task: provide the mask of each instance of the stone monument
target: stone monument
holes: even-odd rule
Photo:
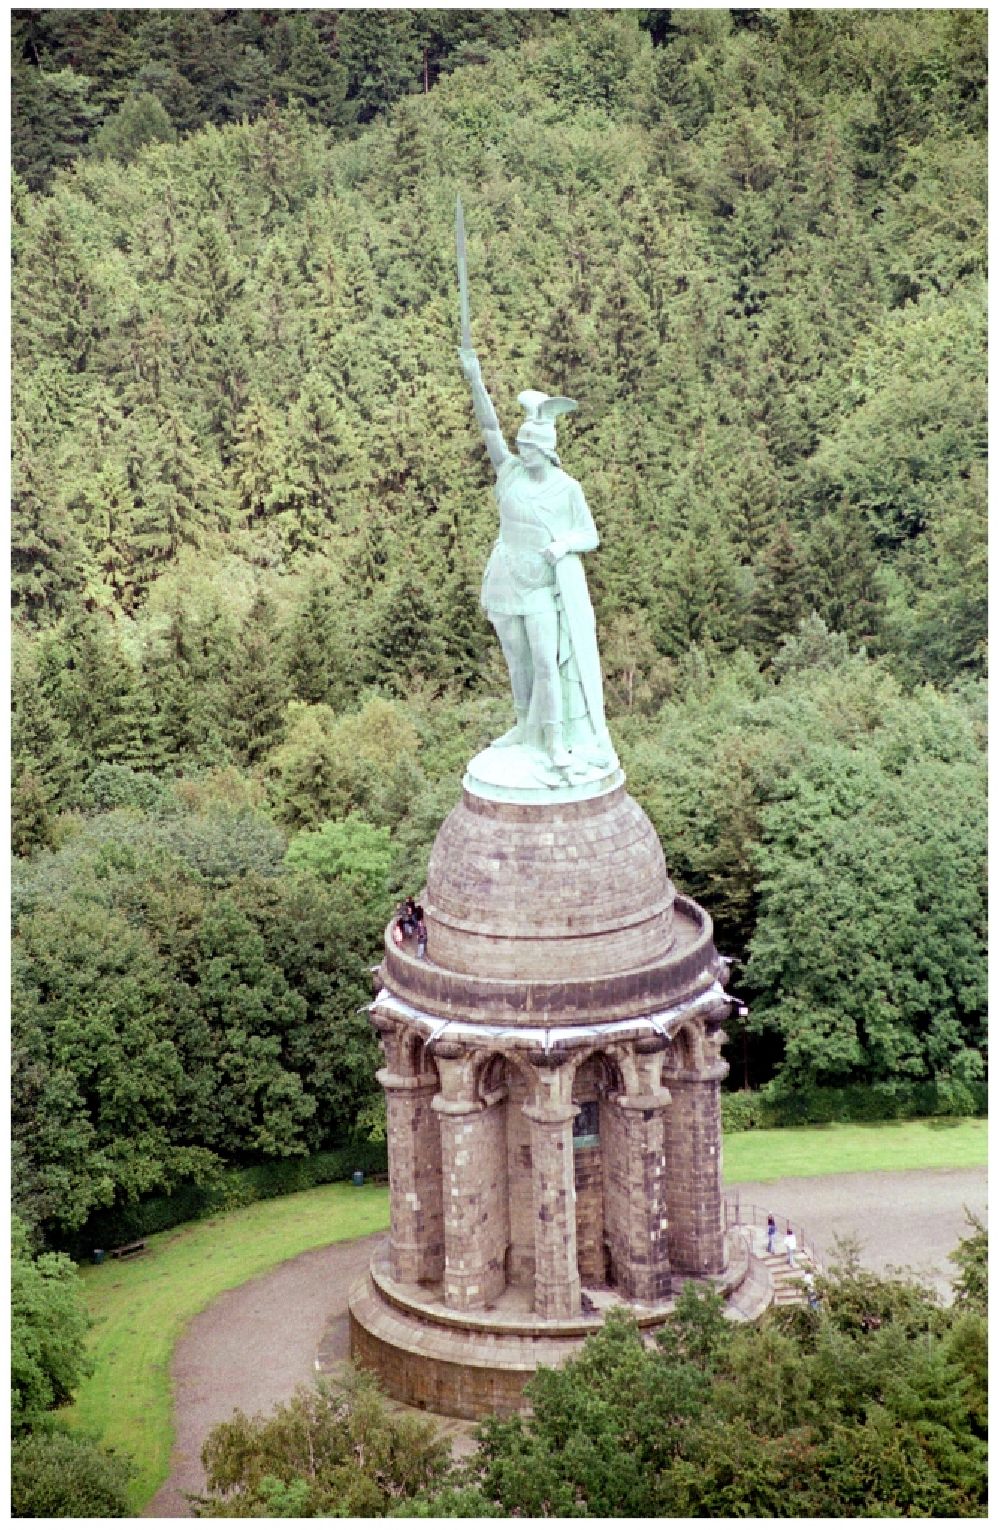
[[[458,220],[463,316],[462,366],[495,473],[500,533],[485,572],[482,601],[508,659],[515,725],[468,764],[460,800],[437,834],[422,899],[427,930],[425,958],[387,936],[371,1018],[384,1048],[390,1193],[390,1239],[349,1299],[353,1358],[379,1374],[390,1396],[460,1418],[523,1407],[523,1387],[539,1364],[559,1364],[596,1328],[606,1307],[625,1302],[645,1327],[661,1323],[684,1279],[710,1280],[726,1292],[741,1280],[724,1228],[721,1170],[722,1023],[733,1008],[707,914],[671,886],[656,831],[630,796],[605,723],[594,619],[581,559],[599,540],[583,491],[558,462],[555,421],[574,402],[533,390],[519,395],[526,412],[513,455],[504,440],[469,339],[462,219]]]

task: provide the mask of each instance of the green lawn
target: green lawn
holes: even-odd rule
[[[307,1250],[375,1232],[388,1225],[388,1194],[384,1188],[335,1184],[264,1202],[202,1222],[195,1222],[149,1238],[145,1255],[124,1264],[112,1262],[82,1268],[89,1308],[95,1324],[89,1339],[96,1370],[80,1387],[74,1404],[62,1414],[71,1424],[131,1453],[139,1470],[130,1495],[135,1512],[143,1508],[167,1476],[173,1435],[170,1363],[173,1349],[186,1324],[220,1294]]]
[[[938,1168],[964,1168],[986,1165],[988,1125],[986,1119],[931,1119],[863,1124],[840,1124],[748,1131],[726,1135],[724,1143],[724,1179],[726,1184],[851,1172]]]

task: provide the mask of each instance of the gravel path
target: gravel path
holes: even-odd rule
[[[340,1328],[343,1358],[348,1358],[347,1294],[354,1281],[367,1270],[374,1249],[387,1235],[381,1234],[311,1250],[223,1294],[190,1322],[175,1349],[172,1364],[175,1436],[169,1477],[144,1511],[147,1517],[186,1517],[190,1511],[185,1494],[205,1491],[205,1478],[199,1457],[203,1442],[213,1425],[229,1419],[237,1407],[249,1415],[270,1410],[315,1376],[315,1356],[324,1335],[328,1346]]]
[[[315,1375],[315,1356],[321,1340],[340,1335],[347,1356],[347,1294],[355,1279],[366,1270],[374,1248],[385,1235],[310,1251],[219,1297],[187,1327],[174,1353],[175,1437],[170,1476],[144,1512],[150,1517],[186,1517],[189,1511],[185,1495],[205,1489],[199,1453],[209,1429],[240,1407],[245,1413],[265,1412]],[[836,1234],[857,1237],[865,1264],[881,1272],[891,1265],[910,1265],[948,1295],[953,1271],[946,1257],[967,1231],[963,1205],[983,1216],[986,1208],[986,1169],[860,1173],[731,1186],[725,1194],[756,1205],[801,1225],[823,1259],[832,1254]]]

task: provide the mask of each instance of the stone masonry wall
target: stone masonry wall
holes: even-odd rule
[[[510,1234],[507,1145],[507,1128],[508,1102],[503,1099],[489,1107],[483,1114],[479,1146],[482,1155],[478,1165],[481,1188],[481,1219],[476,1235],[481,1247],[485,1299],[488,1303],[495,1301],[505,1288],[507,1253]]]
[[[580,1285],[576,1241],[576,1201],[572,1131],[575,1107],[550,1103],[541,1106],[534,1104],[525,1107],[531,1126],[532,1170],[534,1198],[535,1251],[534,1311],[543,1317],[569,1317],[580,1311]]]
[[[506,1102],[502,1100],[485,1109],[477,1108],[456,1112],[443,1107],[439,1097],[436,1103],[440,1121],[445,1243],[444,1302],[461,1310],[480,1308],[496,1300],[504,1285],[504,1259],[509,1233],[506,1186],[505,1118]]]
[[[511,1068],[508,1081],[507,1130],[507,1167],[509,1195],[510,1240],[508,1262],[508,1278],[511,1285],[533,1285],[535,1265],[535,1243],[530,1124],[522,1109],[527,1097],[527,1086],[522,1076]]]
[[[649,1302],[661,1301],[671,1294],[664,1144],[664,1110],[657,1108],[623,1108],[626,1152],[625,1166],[627,1207],[623,1208],[622,1223],[627,1233],[627,1260],[619,1280],[619,1289],[624,1297]]]
[[[390,1261],[395,1279],[428,1284],[440,1281],[444,1266],[444,1243],[440,1130],[437,1118],[430,1104],[438,1084],[435,1079],[422,1088],[387,1089],[387,1141],[390,1177],[391,1228]]]
[[[430,861],[425,902],[431,960],[439,967],[484,978],[546,979],[566,961],[567,897],[573,907],[573,974],[577,977],[628,971],[669,953],[673,940],[673,887],[669,882],[658,837],[646,814],[621,788],[592,799],[557,805],[518,805],[487,801],[467,792],[439,830]]]
[[[628,1240],[627,1146],[624,1123],[621,1110],[614,1101],[605,1097],[600,1101],[600,1137],[602,1149],[603,1171],[604,1225],[611,1260],[610,1280],[617,1285],[627,1264]]]

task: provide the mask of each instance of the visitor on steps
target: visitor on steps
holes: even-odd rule
[[[788,1262],[789,1266],[795,1267],[795,1255],[797,1247],[797,1240],[791,1224],[788,1224],[784,1242]]]
[[[777,1227],[776,1220],[773,1214],[769,1213],[767,1220],[767,1254],[772,1256],[775,1252],[775,1242],[777,1234]]]

